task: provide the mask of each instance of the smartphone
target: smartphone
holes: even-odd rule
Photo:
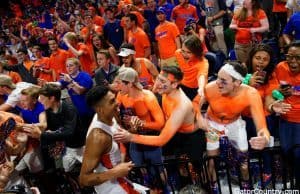
[[[62,80],[64,80],[64,74],[63,73],[59,73],[59,78]]]
[[[263,77],[264,79],[266,75],[266,71],[258,71],[257,75]]]
[[[280,88],[282,89],[286,89],[291,87],[291,86],[288,82],[284,81],[280,81]]]
[[[260,87],[261,85],[262,84],[263,84],[265,79],[266,73],[266,71],[258,71],[256,75],[260,77],[259,82],[260,83],[256,83],[254,86],[256,88]]]

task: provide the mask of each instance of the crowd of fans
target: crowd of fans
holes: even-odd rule
[[[133,167],[148,164],[163,164],[165,157],[190,158],[195,169],[200,169],[204,154],[212,157],[221,155],[225,145],[234,151],[242,177],[241,189],[251,189],[247,160],[249,149],[262,150],[274,141],[279,143],[284,154],[292,154],[294,158],[293,165],[297,190],[300,186],[300,147],[300,91],[300,2],[296,0],[190,0],[119,0],[88,1],[78,0],[8,0],[0,10],[0,148],[0,193],[23,181],[22,173],[26,171],[44,179],[46,174],[61,168],[67,177],[77,164],[81,169],[78,178],[81,187],[94,187],[95,193],[143,193],[138,185],[132,183],[125,177]],[[211,193],[219,193],[214,160],[210,160],[208,168]],[[270,155],[263,154],[263,184],[267,184],[272,179]],[[158,172],[164,185],[156,192],[171,193],[165,168],[161,165]],[[155,182],[142,167],[141,172],[149,188],[157,190]]]

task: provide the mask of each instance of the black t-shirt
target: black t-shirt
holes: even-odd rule
[[[87,130],[83,128],[77,111],[72,102],[67,101],[61,101],[61,105],[58,112],[54,113],[51,109],[46,110],[47,122],[47,130],[41,134],[41,142],[42,146],[46,146],[54,143],[57,141],[64,141],[67,147],[74,148],[82,147],[85,143],[86,134]]]

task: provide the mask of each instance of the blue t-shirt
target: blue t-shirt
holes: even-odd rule
[[[39,102],[37,102],[33,110],[25,110],[21,108],[20,107],[20,111],[22,118],[23,118],[25,123],[30,123],[28,124],[35,123],[39,123],[39,117],[40,113],[41,113],[45,111],[44,106]]]
[[[166,11],[166,19],[169,21],[171,21],[171,14],[174,7],[174,5],[173,4],[167,2],[167,3],[164,4],[160,7],[163,7]]]
[[[121,21],[117,19],[112,23],[108,22],[105,24],[103,28],[104,36],[115,48],[117,50],[119,50],[120,47],[123,42],[124,36],[124,32],[122,27],[121,26]]]
[[[155,28],[158,26],[159,22],[156,16],[156,11],[148,10],[144,10],[144,16],[147,21],[148,21],[150,29],[151,39],[152,42],[155,41]]]
[[[294,36],[295,40],[300,40],[300,12],[297,12],[291,16],[288,22],[283,31],[283,35],[284,34],[292,35],[293,32],[295,32]]]
[[[77,94],[72,90],[74,89],[68,89],[68,92],[74,105],[76,108],[80,116],[85,116],[94,114],[93,110],[90,108],[88,106],[85,99],[86,93],[82,94]],[[74,81],[81,86],[85,88],[86,88],[87,91],[92,88],[93,84],[93,82],[91,77],[88,73],[84,72],[81,71],[77,76],[78,77],[73,78]],[[62,80],[59,80],[59,81],[65,89],[69,83]]]
[[[43,18],[41,22],[39,22],[38,26],[41,28],[53,29],[53,25],[51,16],[49,12],[47,12],[41,17]]]

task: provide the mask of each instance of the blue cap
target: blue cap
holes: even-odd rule
[[[156,12],[157,14],[160,13],[166,14],[166,9],[163,7],[159,7]]]
[[[197,23],[195,19],[193,18],[188,18],[186,21],[186,25],[189,25],[193,23]]]

